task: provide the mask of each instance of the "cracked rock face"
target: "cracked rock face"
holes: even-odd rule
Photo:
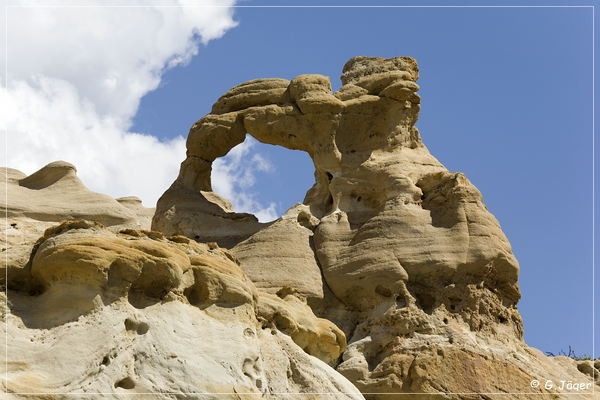
[[[428,152],[415,125],[420,109],[417,63],[410,57],[391,58],[355,57],[344,66],[341,89],[332,94],[329,78],[321,75],[301,75],[289,81],[284,79],[258,79],[238,85],[219,98],[210,112],[191,127],[187,142],[187,157],[176,180],[158,202],[151,229],[203,241],[214,241],[227,248],[240,260],[240,266],[261,292],[275,293],[287,286],[305,298],[316,314],[335,322],[350,339],[337,369],[371,399],[385,393],[437,393],[448,398],[460,398],[449,393],[539,393],[545,390],[528,386],[536,373],[555,368],[547,358],[523,344],[523,323],[516,307],[520,296],[518,283],[519,265],[497,220],[485,207],[480,193],[462,173],[450,172]],[[314,163],[315,182],[302,203],[291,208],[282,218],[270,223],[259,223],[253,215],[234,213],[229,202],[211,191],[211,164],[245,139],[247,133],[261,142],[307,152]],[[498,379],[484,379],[479,370],[497,374]],[[449,379],[460,370],[463,378]]]

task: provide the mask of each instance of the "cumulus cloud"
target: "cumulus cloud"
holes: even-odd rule
[[[23,81],[15,82],[8,91],[1,94],[6,104],[8,118],[7,165],[29,174],[50,162],[60,159],[71,162],[77,167],[79,176],[90,189],[117,197],[135,195],[141,198],[147,206],[151,206],[177,176],[179,164],[185,157],[185,141],[181,136],[163,143],[153,136],[127,132],[121,128],[119,118],[98,114],[92,101],[80,98],[76,86],[64,80],[37,76],[34,87]]]
[[[277,218],[276,203],[271,203],[265,207],[257,201],[256,195],[249,190],[255,183],[255,174],[257,171],[266,172],[272,172],[274,168],[270,162],[252,149],[258,142],[248,135],[245,141],[231,150],[225,157],[217,159],[213,164],[212,179],[212,187],[215,192],[231,201],[235,211],[253,213],[260,221],[264,222],[273,220]]]
[[[118,1],[119,7],[105,6],[107,2],[99,0],[80,0],[76,2],[62,1],[14,2],[18,4],[34,4],[39,6],[9,8],[7,18],[8,52],[8,73],[9,83],[16,80],[24,80],[31,85],[35,85],[34,76],[40,75],[68,81],[77,87],[80,97],[93,101],[99,115],[110,114],[126,119],[135,114],[141,97],[158,86],[161,74],[167,69],[187,63],[197,52],[199,42],[204,43],[220,37],[236,24],[232,17],[232,0],[205,0],[201,1],[169,0],[160,2],[162,7],[149,7],[157,2],[142,0]],[[49,7],[56,4],[64,5],[74,4],[78,7]],[[192,4],[197,7],[187,7]]]
[[[90,189],[116,197],[135,195],[141,198],[146,206],[152,207],[158,198],[177,176],[179,165],[185,157],[185,138],[179,137],[164,141],[152,136],[129,131],[142,97],[158,87],[162,74],[168,69],[187,64],[198,51],[198,46],[219,38],[237,24],[232,17],[235,0],[164,0],[159,3],[148,0],[119,1],[119,7],[108,7],[102,0],[52,1],[7,0],[9,7],[0,19],[8,21],[6,27],[8,48],[4,48],[4,40],[0,41],[0,68],[8,67],[1,79],[0,105],[5,112],[0,113],[0,125],[6,129],[6,140],[0,141],[0,152],[5,165],[30,174],[50,162],[62,159],[77,166],[79,176]],[[261,219],[273,216],[273,207],[262,208],[250,195],[243,194],[253,183],[253,174],[242,162],[252,144],[248,142],[224,161],[217,163],[218,183],[239,211],[256,212]],[[249,164],[255,170],[265,170],[269,164],[256,154]]]

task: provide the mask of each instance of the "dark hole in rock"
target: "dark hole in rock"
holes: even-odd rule
[[[169,274],[167,269],[155,263],[151,264],[149,262],[144,268],[139,276],[131,285],[128,296],[129,303],[136,308],[145,308],[161,301],[173,286],[173,277]]]
[[[311,215],[305,211],[301,211],[298,215],[297,220],[300,225],[309,229],[314,229],[314,225],[311,221]]]
[[[508,320],[505,318],[501,316],[498,317],[499,322],[503,324],[507,323]]]
[[[577,365],[577,369],[582,373],[590,376],[593,378],[598,376],[598,374],[593,366],[584,362]]]
[[[425,292],[426,293],[420,293],[416,295],[418,303],[423,311],[427,313],[427,314],[431,314],[433,310],[433,307],[435,303],[435,297],[430,294]]]
[[[274,323],[275,321],[275,326],[281,331],[286,332],[291,331],[292,327],[289,320],[283,316],[278,313],[275,313],[273,317]]]
[[[362,199],[362,197],[360,196],[357,197],[357,202],[360,202]]]
[[[192,305],[197,305],[200,303],[201,299],[199,294],[196,288],[194,287],[190,287],[184,290],[184,295],[188,300],[188,302]]]
[[[130,304],[134,307],[138,309],[143,309],[147,307],[151,306],[161,301],[160,298],[147,296],[143,291],[131,289],[128,294],[128,300]]]
[[[396,299],[396,304],[397,308],[401,308],[406,307],[407,304],[405,299],[402,295],[398,295]]]
[[[125,389],[131,389],[135,388],[135,382],[129,377],[127,377],[115,383],[115,388],[119,387]]]
[[[17,225],[17,223],[11,223],[10,226],[12,227],[16,227]]]
[[[326,173],[329,181],[331,181],[333,179],[333,175],[331,173],[327,172]]]
[[[448,324],[448,319],[446,318],[443,319],[444,324]]]
[[[140,335],[142,335],[148,332],[149,328],[149,326],[148,324],[144,322],[140,322],[137,328],[136,332]]]
[[[137,327],[137,323],[133,320],[129,318],[127,318],[124,322],[126,330],[129,331],[135,331]]]
[[[292,295],[298,292],[297,289],[287,286],[285,286],[276,292],[276,294],[277,296],[282,299],[289,295]]]
[[[105,366],[110,364],[110,358],[109,356],[105,356],[102,360],[101,365],[105,365]]]
[[[391,295],[392,294],[390,289],[382,286],[383,285],[377,285],[376,289],[375,287],[375,292],[385,297],[390,297]]]
[[[450,297],[452,298],[449,298],[450,304],[450,310],[455,311],[457,310],[457,304],[461,302],[463,300],[459,298]]]

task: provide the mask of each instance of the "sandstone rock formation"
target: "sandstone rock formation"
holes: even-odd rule
[[[24,287],[26,279],[22,269],[28,262],[33,245],[46,229],[68,218],[80,218],[94,220],[116,231],[127,228],[134,229],[150,229],[150,221],[155,209],[143,207],[140,200],[134,196],[115,200],[109,196],[93,192],[86,187],[77,176],[75,166],[65,161],[57,161],[49,164],[29,176],[18,170],[7,168],[0,169],[0,179],[7,184],[0,185],[0,205],[5,211],[6,223],[3,233],[0,237],[0,253],[5,261],[0,266],[0,282],[4,283],[7,268],[13,287]]]
[[[10,291],[11,314],[7,315],[9,330],[1,326],[11,345],[4,350],[8,368],[8,380],[2,389],[10,393],[75,394],[113,393],[115,398],[137,393],[154,393],[154,398],[187,398],[198,395],[218,399],[254,394],[262,398],[277,398],[286,393],[323,392],[325,398],[363,398],[355,387],[326,364],[338,358],[345,347],[345,336],[332,322],[315,317],[303,299],[285,291],[278,295],[259,294],[253,284],[243,273],[230,253],[214,244],[201,244],[181,236],[165,238],[161,233],[128,229],[116,234],[93,221],[69,220],[47,230],[34,246],[28,263],[26,283]]]
[[[77,178],[75,165],[62,161],[57,161],[47,165],[29,176],[15,169],[5,168],[0,169],[1,180],[7,184],[0,187],[0,204],[7,212],[9,230],[0,239],[7,242],[2,245],[13,245],[34,241],[42,235],[45,229],[67,218],[79,218],[96,220],[108,227],[118,229],[127,228],[150,229],[148,218],[155,210],[143,207],[140,200],[134,197],[125,198],[116,200],[106,195],[92,192]]]
[[[153,217],[155,210],[154,208],[148,208],[143,206],[141,201],[138,197],[132,196],[128,196],[115,199],[118,203],[132,211],[136,216],[138,220],[137,225],[140,229],[149,230],[151,226],[151,221]]]
[[[305,74],[293,79],[259,79],[232,88],[215,103],[211,113],[193,125],[187,141],[188,152],[177,179],[160,199],[149,230],[151,212],[136,198],[115,199],[89,191],[76,176],[74,166],[64,162],[52,163],[30,176],[7,169],[7,196],[0,195],[9,218],[3,241],[4,270],[0,271],[0,282],[8,287],[0,328],[9,346],[0,346],[2,386],[6,398],[128,398],[133,395],[159,399],[186,398],[219,399],[261,398],[274,399],[399,399],[410,393],[410,399],[538,399],[541,393],[551,398],[591,398],[600,388],[597,362],[578,362],[565,357],[549,358],[524,343],[522,322],[517,307],[519,265],[496,219],[487,210],[479,192],[462,173],[449,172],[427,151],[415,126],[420,107],[417,64],[411,57],[383,58],[355,57],[344,66],[341,89],[333,94],[327,76]],[[315,164],[315,183],[301,202],[276,221],[261,224],[253,215],[233,212],[230,202],[211,191],[211,164],[245,139],[248,133],[261,142],[307,152]],[[578,391],[531,386],[532,380],[579,383]]]
[[[289,81],[282,79],[261,79],[243,83],[224,94],[214,105],[211,113],[192,125],[187,142],[187,157],[175,182],[159,200],[151,228],[169,235],[181,235],[200,241],[214,241],[229,249],[240,261],[242,270],[263,292],[274,293],[287,286],[306,298],[316,314],[335,322],[348,336],[348,347],[336,368],[371,399],[389,398],[389,393],[425,393],[443,398],[465,398],[474,393],[516,393],[502,398],[536,398],[536,394],[548,392],[543,388],[532,388],[529,382],[542,376],[546,379],[589,379],[574,368],[565,369],[523,343],[523,325],[516,305],[521,295],[518,284],[519,265],[499,224],[483,203],[482,196],[463,174],[449,172],[427,151],[415,126],[420,108],[417,63],[410,57],[383,58],[355,57],[343,69],[341,89],[333,94],[328,77],[317,75],[301,75]],[[253,215],[234,213],[229,202],[213,192],[210,178],[213,161],[244,141],[247,133],[262,142],[309,153],[315,167],[315,183],[302,202],[273,223],[261,224]]]

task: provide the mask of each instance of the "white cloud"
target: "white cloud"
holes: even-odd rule
[[[0,156],[5,157],[4,164],[30,174],[51,161],[64,160],[76,165],[80,177],[90,189],[116,197],[134,195],[143,199],[145,206],[152,206],[176,177],[180,162],[185,158],[185,141],[181,136],[163,143],[154,137],[129,131],[141,98],[158,86],[162,74],[166,69],[185,64],[196,54],[198,45],[220,37],[237,24],[233,19],[233,0],[209,1],[166,0],[159,3],[164,6],[192,5],[217,5],[221,7],[181,7],[159,8],[150,7],[157,2],[142,0],[131,0],[117,3],[121,5],[149,7],[73,7],[34,7],[8,8],[8,81],[2,76],[3,89],[0,93],[0,106],[7,112],[0,113],[0,126],[7,126],[7,141],[0,140]],[[107,4],[99,0],[57,1],[9,1],[8,5],[62,5],[93,6]],[[4,66],[5,47],[0,49],[0,66]]]
[[[81,97],[92,100],[99,114],[112,114],[126,119],[135,114],[141,97],[158,86],[162,72],[168,68],[187,63],[197,52],[198,42],[206,43],[210,40],[219,38],[229,29],[236,25],[232,18],[232,7],[172,7],[181,5],[230,6],[234,1],[205,0],[201,1],[171,0],[158,2],[164,7],[140,7],[158,3],[154,1],[134,0],[116,3],[122,7],[102,7],[107,1],[96,0],[54,1],[34,2],[46,7],[24,7],[8,9],[7,27],[8,37],[8,81],[23,80],[35,85],[32,77],[39,74],[69,81],[77,87]],[[54,4],[74,4],[87,7],[47,7]],[[4,50],[0,55],[4,66]]]
[[[177,176],[179,164],[185,157],[185,140],[181,137],[161,143],[154,137],[124,131],[112,117],[99,115],[90,101],[80,98],[74,85],[61,79],[37,77],[35,88],[20,80],[7,91],[0,94],[8,107],[8,165],[28,173],[33,172],[50,162],[60,159],[73,163],[78,169],[78,175],[90,189],[117,197],[135,195],[144,200],[145,205],[151,206]]]
[[[258,202],[255,195],[248,190],[255,184],[256,180],[254,175],[256,171],[268,172],[273,171],[273,167],[268,160],[259,154],[252,151],[252,148],[258,143],[254,138],[247,136],[245,141],[239,145],[235,147],[224,157],[216,159],[214,163],[211,177],[213,190],[221,196],[226,198],[231,201],[235,211],[253,213],[261,222],[272,221],[278,217],[275,203],[271,203],[265,207]]]

